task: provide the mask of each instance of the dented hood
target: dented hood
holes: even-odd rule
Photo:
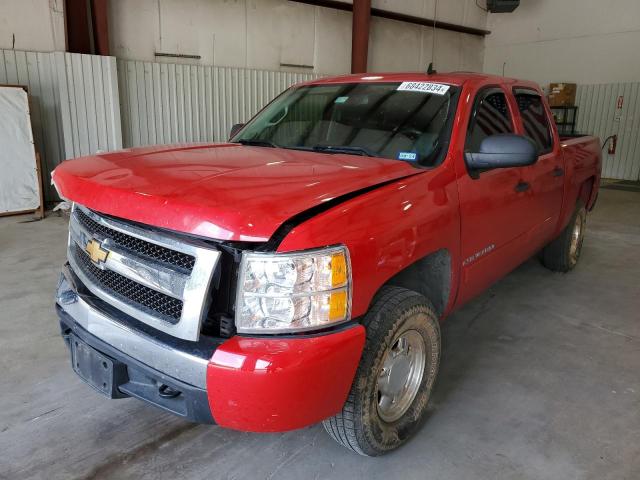
[[[375,185],[415,174],[419,170],[401,161],[341,154],[330,154],[273,148],[243,146],[235,144],[191,145],[137,148],[65,161],[53,171],[53,179],[60,194],[66,198],[103,213],[155,226],[220,240],[267,241],[280,225],[293,216],[324,202]]]

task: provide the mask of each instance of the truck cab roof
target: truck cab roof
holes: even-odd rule
[[[460,87],[468,83],[476,85],[490,84],[505,85],[511,85],[515,84],[526,87],[530,87],[539,90],[539,86],[534,82],[499,76],[473,72],[462,72],[440,73],[429,74],[425,72],[388,72],[384,73],[368,73],[341,75],[316,79],[298,84],[301,85],[312,85],[371,82],[376,83],[401,82],[424,82],[443,83]]]

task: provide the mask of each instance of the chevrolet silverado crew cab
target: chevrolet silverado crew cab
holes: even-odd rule
[[[245,125],[235,126],[229,143],[150,146],[65,161],[54,171],[53,181],[61,196],[72,202],[67,261],[57,289],[56,308],[75,372],[96,390],[112,398],[134,397],[190,420],[244,431],[263,432],[296,429],[320,422],[337,442],[362,455],[379,455],[398,447],[413,434],[424,416],[437,374],[441,355],[440,322],[452,312],[538,252],[544,266],[565,273],[579,260],[587,213],[596,201],[601,171],[600,141],[592,137],[559,138],[541,89],[533,83],[478,74],[393,74],[339,76],[300,84],[287,89]]]

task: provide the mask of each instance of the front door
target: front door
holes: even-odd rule
[[[534,223],[530,213],[533,196],[530,187],[530,166],[479,171],[467,171],[458,176],[458,184],[461,220],[461,276],[457,304],[461,305],[510,271],[531,255],[523,250],[527,236]],[[506,133],[515,133],[514,122],[514,105],[503,90],[497,87],[491,87],[480,91],[475,100],[472,114],[469,123],[465,145],[465,152],[478,152],[482,140],[492,135]]]
[[[529,89],[516,87],[513,92],[518,108],[522,125],[523,134],[530,138],[537,144],[540,155],[536,163],[529,168],[531,177],[531,186],[535,200],[532,206],[531,214],[534,218],[535,228],[531,235],[532,248],[539,248],[550,241],[556,230],[562,205],[564,181],[564,166],[563,155],[558,144],[554,145],[554,138],[548,114],[545,108],[543,99],[537,91]]]

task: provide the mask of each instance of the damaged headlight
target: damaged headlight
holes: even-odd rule
[[[235,320],[237,330],[241,333],[288,333],[321,328],[349,320],[351,303],[351,270],[347,247],[340,246],[294,253],[270,253],[244,252],[240,268]]]

